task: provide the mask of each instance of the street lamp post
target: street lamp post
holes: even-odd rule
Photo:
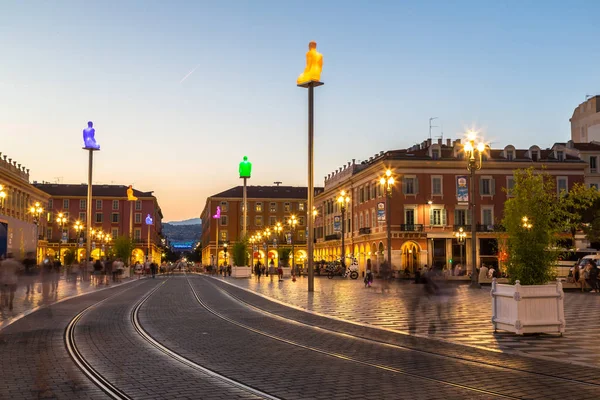
[[[100,145],[96,142],[95,135],[95,130],[93,127],[93,122],[89,120],[87,128],[83,130],[84,145],[83,149],[88,151],[88,177],[87,200],[86,218],[87,226],[86,258],[87,258],[86,262],[91,259],[92,221],[92,192],[93,184],[92,186],[93,166],[93,153],[100,150]]]
[[[339,197],[338,195],[337,201],[340,207],[341,215],[341,259],[342,265],[345,269],[345,227],[346,223],[345,218],[345,214],[346,208],[350,201],[350,197],[345,190],[341,190]]]
[[[55,221],[59,224],[60,228],[59,247],[59,251],[58,258],[62,263],[61,258],[61,248],[62,240],[64,229],[64,225],[68,220],[64,215],[63,213],[59,213]],[[67,237],[68,239],[68,234]]]
[[[295,257],[294,246],[294,238],[296,226],[298,223],[298,221],[295,215],[293,215],[289,218],[288,223],[290,227],[290,234],[292,250],[292,262],[291,266],[293,272],[294,266]]]
[[[84,225],[79,220],[75,222],[74,228],[77,234],[76,237],[77,237],[78,245],[79,245],[80,234],[83,233],[83,229],[85,229]],[[79,256],[78,254],[77,261],[80,262]]]
[[[466,238],[466,233],[462,227],[460,227],[458,232],[454,233],[460,246],[461,254],[461,264],[464,264],[464,246]]]
[[[483,154],[485,151],[485,144],[481,141],[476,143],[477,138],[476,133],[471,131],[468,135],[467,141],[463,148],[465,155],[467,158],[467,168],[470,173],[470,195],[469,197],[471,213],[471,242],[472,258],[471,281],[470,288],[480,288],[480,286],[476,272],[477,258],[477,241],[476,236],[477,232],[476,215],[476,202],[474,185],[475,181],[475,173],[482,168]]]
[[[39,239],[39,222],[41,215],[44,211],[39,202],[35,202],[33,206],[31,206],[29,210],[33,217],[33,221],[36,227],[36,235],[35,239],[36,247],[35,245],[36,257],[36,261],[39,261],[38,249]],[[0,184],[0,198],[3,202],[2,189]]]
[[[386,213],[387,241],[387,254],[388,268],[390,271],[392,266],[391,261],[391,202],[393,187],[395,180],[390,169],[387,169],[384,177],[380,178],[380,183],[384,190],[386,198]]]

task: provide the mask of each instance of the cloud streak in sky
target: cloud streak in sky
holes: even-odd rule
[[[191,75],[197,70],[200,65],[199,63],[196,67],[195,67],[189,72],[181,79],[180,84],[181,84]]]

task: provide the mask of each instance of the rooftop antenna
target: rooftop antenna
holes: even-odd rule
[[[65,178],[63,177],[56,177],[54,178],[56,183],[58,184],[62,183],[60,182]]]
[[[432,128],[437,126],[432,125],[432,121],[436,119],[438,119],[438,117],[433,117],[429,118],[429,139],[433,138],[432,137],[431,132],[432,132]]]
[[[283,183],[280,181],[275,181],[274,184],[278,187]]]

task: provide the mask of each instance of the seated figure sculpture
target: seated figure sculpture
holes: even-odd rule
[[[134,195],[132,185],[129,185],[128,190],[127,188],[127,193],[128,201],[136,201],[139,199],[135,196]]]
[[[83,130],[84,148],[89,149],[93,149],[98,150],[100,149],[100,145],[96,142],[94,135],[95,135],[95,130],[93,127],[93,122],[89,120],[87,128]]]
[[[248,157],[244,156],[242,161],[239,165],[239,172],[240,178],[250,178],[251,176],[252,163],[248,161]]]
[[[306,54],[306,66],[304,72],[299,76],[297,80],[297,84],[306,83],[312,81],[320,81],[320,77],[323,63],[323,55],[316,50],[317,44],[312,40],[309,44],[309,50]]]

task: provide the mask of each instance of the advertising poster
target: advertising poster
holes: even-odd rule
[[[385,220],[385,203],[383,202],[379,202],[377,205],[377,221],[380,222],[384,222]]]
[[[458,176],[457,179],[457,200],[459,203],[464,202],[466,202],[465,203],[469,201],[469,197],[468,184],[467,185],[468,180],[467,176]]]
[[[340,232],[341,230],[341,217],[339,216],[334,216],[334,231],[336,232]]]

